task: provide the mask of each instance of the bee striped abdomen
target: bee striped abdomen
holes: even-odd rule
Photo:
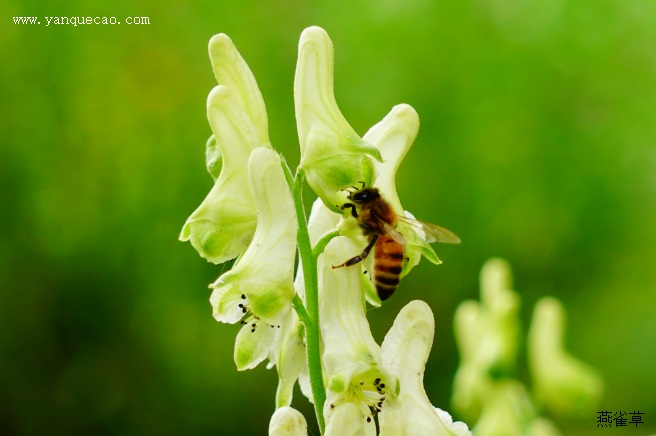
[[[385,300],[391,296],[398,286],[402,269],[404,257],[404,246],[389,236],[385,235],[380,235],[375,245],[374,252],[374,283],[381,301]]]

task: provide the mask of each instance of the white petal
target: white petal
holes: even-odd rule
[[[294,84],[295,109],[301,152],[301,167],[305,172],[307,182],[327,206],[335,212],[340,212],[339,206],[345,197],[341,191],[345,187],[356,184],[362,181],[369,185],[373,183],[375,172],[372,159],[382,160],[378,150],[361,139],[344,118],[336,104],[333,89],[333,50],[332,43],[327,33],[319,27],[310,27],[303,32],[299,44],[299,52]]]
[[[269,426],[269,436],[307,436],[307,424],[303,415],[298,411],[290,407],[281,407],[276,410],[271,419]]]
[[[235,92],[239,105],[249,116],[261,143],[269,143],[266,110],[262,96],[252,72],[227,35],[219,34],[212,37],[209,43],[209,53],[217,83],[225,85]]]
[[[233,91],[224,86],[217,86],[209,93],[207,105],[207,115],[223,159],[223,166],[218,178],[207,197],[188,219],[181,232],[180,239],[184,241],[189,240],[201,256],[214,263],[220,263],[235,258],[245,250],[253,235],[256,222],[256,211],[245,172],[250,154],[255,148],[271,146],[261,141],[249,116],[239,104]]]
[[[384,339],[382,346],[382,353],[383,363],[389,368],[405,383],[404,378],[417,382],[422,383],[424,368],[432,346],[434,331],[434,318],[430,307],[423,301],[415,300],[406,305],[397,316],[392,327]]]
[[[279,382],[276,397],[276,403],[277,407],[290,405],[292,399],[294,386],[301,372],[307,367],[306,358],[306,351],[303,334],[304,330],[302,325],[299,321],[296,314],[293,310],[291,316],[282,325],[282,331],[279,343],[276,347],[275,354],[275,362],[277,367],[279,378]]]
[[[270,324],[277,325],[281,323],[281,316],[287,314],[294,294],[293,281],[293,270],[295,258],[297,224],[293,202],[280,163],[280,158],[277,153],[270,149],[262,147],[253,151],[249,161],[249,178],[257,216],[257,227],[251,243],[232,269],[218,280],[214,292],[223,292],[222,287],[238,288],[236,295],[244,294],[247,298],[248,309],[256,316]],[[226,306],[215,306],[215,312],[222,313],[230,309]],[[223,302],[218,297],[215,302]]]
[[[336,407],[327,424],[325,436],[376,436],[376,428],[373,419],[368,422],[359,407],[352,403],[346,403]]]
[[[341,236],[333,239],[327,246],[319,261],[318,269],[320,288],[319,300],[322,337],[324,341],[324,350],[323,359],[326,366],[326,371],[330,374],[337,371],[341,368],[361,362],[370,364],[380,360],[380,349],[372,337],[369,325],[365,316],[362,285],[360,276],[361,272],[360,268],[354,266],[335,269],[331,266],[339,264],[361,252],[361,248],[356,246],[350,239]]]
[[[449,429],[454,435],[459,436],[470,436],[473,434],[469,430],[467,425],[460,421],[453,422],[451,415],[447,412],[438,408],[434,408],[440,419]]]
[[[333,46],[329,36],[322,28],[314,26],[304,30],[300,37],[298,59],[295,77],[294,90],[297,125],[302,153],[305,153],[309,134],[313,131],[318,131],[330,135],[341,135],[357,137],[355,132],[344,118],[335,101],[333,83],[334,59]]]
[[[275,326],[272,327],[264,322],[258,322],[254,320],[241,328],[236,338],[235,344],[234,357],[237,369],[241,371],[254,368],[268,356],[269,352],[275,341],[277,336],[281,330]],[[253,330],[253,323],[255,323],[255,327]]]
[[[213,315],[217,321],[225,323],[233,324],[240,320],[244,315],[243,309],[238,306],[245,302],[241,297],[242,293],[237,285],[230,283],[224,286],[220,277],[212,286],[214,289],[210,298],[210,302],[213,308]]]
[[[419,119],[415,110],[407,104],[402,104],[394,107],[384,119],[374,126],[364,135],[363,139],[377,147],[380,151],[384,162],[375,162],[377,174],[376,184],[399,215],[403,210],[396,192],[395,181],[396,173],[403,159],[415,140],[419,127]]]

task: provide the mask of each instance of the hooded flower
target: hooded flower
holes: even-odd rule
[[[593,409],[600,399],[603,389],[603,383],[602,379],[595,369],[577,359],[564,349],[565,323],[565,310],[561,303],[554,298],[547,297],[539,300],[535,307],[528,342],[528,358],[538,400],[555,412],[583,414]]]
[[[323,360],[326,376],[327,399],[323,410],[328,430],[326,434],[342,434],[337,429],[360,429],[363,434],[376,433],[372,415],[378,412],[390,398],[395,397],[398,391],[397,379],[382,368],[380,348],[373,339],[364,311],[364,299],[359,269],[353,268],[332,269],[332,266],[356,255],[360,249],[347,237],[335,237],[327,246],[319,261],[318,267],[320,292],[319,296],[321,327],[321,332],[324,345]]]
[[[455,331],[461,357],[461,364],[456,374],[453,403],[460,411],[470,417],[477,416],[482,406],[481,402],[492,387],[493,381],[511,373],[514,369],[519,338],[519,298],[511,289],[510,267],[503,259],[490,259],[484,266],[481,272],[481,303],[467,301],[461,304],[455,315]]]
[[[424,369],[432,346],[434,331],[434,319],[432,311],[426,303],[417,300],[411,302],[402,309],[384,340],[382,346],[382,357],[384,367],[398,378],[400,387],[399,396],[390,399],[379,415],[380,431],[381,436],[387,435],[400,436],[445,435],[471,435],[466,425],[461,422],[454,423],[450,415],[444,411],[433,407],[428,398],[423,386]]]
[[[237,336],[235,351],[235,361],[239,370],[250,369],[266,358],[274,346],[282,324],[289,321],[292,299],[294,295],[293,274],[296,244],[297,223],[293,201],[281,167],[280,157],[272,150],[262,147],[253,151],[248,163],[248,179],[257,214],[257,227],[250,245],[231,270],[220,277],[211,287],[213,291],[210,301],[214,310],[214,316],[219,322],[232,323],[242,320],[243,327]]]
[[[328,34],[320,27],[310,27],[303,31],[299,44],[299,51],[294,86],[295,109],[301,153],[301,166],[305,172],[308,183],[330,209],[336,212],[341,212],[337,205],[343,203],[344,197],[343,188],[363,182],[368,185],[372,185],[375,179],[374,160],[382,161],[380,152],[357,135],[341,113],[336,103],[333,90],[333,46]]]
[[[419,127],[419,118],[414,108],[406,104],[401,104],[394,107],[384,119],[374,126],[364,135],[363,139],[372,144],[379,150],[383,158],[383,162],[374,162],[377,174],[376,185],[386,201],[390,203],[397,215],[414,219],[413,215],[403,209],[396,190],[395,179],[397,171],[403,159],[412,145],[417,135]],[[410,259],[404,265],[404,269],[401,276],[405,276],[411,269],[419,263],[421,255],[425,256],[429,261],[435,264],[440,264],[441,262],[427,241],[429,238],[420,227],[412,226],[402,221],[397,225],[397,231],[403,235],[406,240],[406,256]]]
[[[249,157],[252,151],[259,147],[271,148],[268,137],[267,117],[263,100],[251,71],[230,40],[226,35],[220,34],[210,39],[209,52],[216,79],[220,84],[209,93],[207,104],[207,116],[214,135],[207,143],[207,168],[216,180],[210,192],[202,203],[187,220],[179,237],[183,242],[189,240],[202,257],[214,263],[221,263],[239,256],[246,248],[252,239],[256,223],[256,211],[248,183],[246,170]],[[217,180],[218,161],[222,161],[222,167]]]
[[[298,411],[290,407],[281,407],[275,411],[270,421],[269,428],[269,436],[307,436],[307,424],[303,415]]]

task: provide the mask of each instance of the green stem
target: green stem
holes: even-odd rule
[[[303,269],[306,304],[304,308],[301,301],[297,295],[292,303],[305,327],[307,360],[316,416],[321,433],[325,432],[325,423],[323,415],[323,409],[326,398],[325,388],[321,363],[320,342],[317,259],[313,253],[308,231],[304,204],[302,197],[302,191],[304,176],[302,169],[298,168],[296,175],[292,177],[289,167],[283,161],[283,168],[287,181],[290,186],[295,205],[298,224],[298,231],[297,240],[301,264]]]
[[[311,322],[311,319],[303,304],[303,302],[297,294],[293,298],[292,303],[293,307],[297,313],[301,322],[306,325]]]
[[[335,229],[330,231],[329,231],[322,235],[315,245],[312,251],[315,259],[318,259],[319,256],[324,250],[327,245],[332,239],[340,234],[340,229]]]

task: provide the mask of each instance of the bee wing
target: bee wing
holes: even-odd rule
[[[393,227],[389,224],[381,219],[376,217],[377,221],[379,225],[384,231],[388,235],[394,239],[398,243],[404,245],[406,244],[405,238]]]
[[[431,243],[435,242],[451,244],[457,244],[461,243],[460,238],[455,234],[449,230],[437,225],[417,220],[403,216],[399,216],[398,218],[405,223],[423,231],[426,236],[426,242]]]

